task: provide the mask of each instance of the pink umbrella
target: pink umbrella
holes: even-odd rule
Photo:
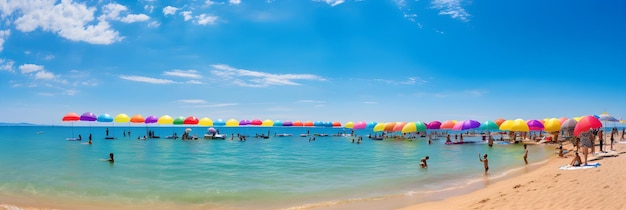
[[[353,127],[354,130],[361,130],[366,128],[367,127],[367,123],[363,121],[361,121],[356,123],[355,123]]]

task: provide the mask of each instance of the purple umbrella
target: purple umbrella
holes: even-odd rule
[[[284,121],[283,124],[283,126],[290,127],[288,126],[293,126],[293,122],[289,121]]]
[[[158,117],[151,115],[152,116],[148,116],[145,120],[144,123],[148,124],[157,123],[158,121]]]
[[[441,123],[442,122],[437,121],[433,121],[426,124],[427,129],[431,129],[433,130],[440,129]]]
[[[80,117],[80,121],[95,121],[97,120],[97,116],[94,113],[90,112],[87,112],[83,113]]]
[[[529,120],[527,123],[527,124],[529,128],[529,130],[535,130],[533,131],[539,130],[543,130],[544,128],[544,126],[540,121],[536,120]]]
[[[453,130],[465,130],[477,128],[481,125],[480,124],[478,121],[472,120],[466,120],[464,121],[463,121],[456,123],[452,129]]]
[[[252,122],[249,120],[242,120],[239,122],[239,126],[243,126],[248,125]]]
[[[215,128],[211,127],[209,129],[208,127],[208,132],[213,134],[218,132],[217,131]]]

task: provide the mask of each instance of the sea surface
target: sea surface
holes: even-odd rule
[[[358,137],[331,136],[340,133],[352,133],[349,129],[338,128],[276,127],[216,127],[221,133],[231,135],[248,135],[247,141],[229,140],[206,140],[201,137],[207,132],[207,127],[187,126],[94,126],[0,126],[0,195],[51,200],[69,206],[73,203],[112,203],[133,205],[189,207],[233,209],[296,209],[338,205],[347,201],[358,201],[420,194],[428,196],[429,192],[443,192],[461,187],[485,178],[483,164],[478,161],[478,153],[488,153],[490,169],[488,176],[497,177],[524,166],[522,145],[510,144],[496,144],[491,148],[479,137],[465,137],[465,141],[475,141],[475,144],[445,145],[445,138],[435,139],[431,145],[422,136],[412,140],[371,140],[366,136],[371,133],[366,130],[355,131],[364,140],[359,144],[351,142]],[[529,145],[529,162],[533,164],[544,161],[554,155],[554,146]],[[180,136],[188,127],[201,139],[184,141],[163,138],[176,133]],[[429,169],[419,168],[420,158],[429,155]],[[153,131],[160,139],[137,140],[147,134],[147,130]],[[327,137],[299,137],[306,133],[332,135]],[[80,133],[83,141],[67,141],[66,137],[76,137]],[[116,140],[104,140],[106,128]],[[112,163],[106,162],[110,152],[114,153],[116,161]],[[265,139],[254,136],[269,133],[271,138]],[[93,137],[93,144],[86,144],[90,132]],[[294,134],[290,137],[274,136],[282,133]],[[121,135],[130,130],[132,135]],[[448,131],[454,135],[457,131]]]

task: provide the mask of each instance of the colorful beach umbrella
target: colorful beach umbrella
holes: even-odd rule
[[[561,128],[561,124],[559,120],[560,119],[553,118],[546,120],[546,121],[544,125],[544,131],[549,132],[555,132],[560,130]]]
[[[121,114],[116,115],[114,119],[114,122],[119,123],[126,123],[130,122],[130,117],[127,115],[123,113],[119,113]]]
[[[440,129],[452,129],[456,123],[456,121],[452,120],[447,120],[445,121],[441,124]]]
[[[159,118],[157,121],[158,124],[163,125],[173,124],[174,119],[170,116],[168,115],[164,115],[160,117]]]
[[[610,115],[605,112],[604,111],[601,115],[600,114],[598,119],[601,121],[605,121],[614,122],[620,121],[614,117]]]
[[[380,132],[384,131],[385,125],[385,123],[378,123],[374,126],[373,131],[376,132]]]
[[[199,121],[195,116],[188,116],[183,122],[183,124],[188,125],[196,125],[200,122]]]
[[[94,113],[90,112],[87,112],[83,113],[80,117],[80,121],[87,121],[92,122],[97,120],[97,116]]]
[[[158,121],[158,117],[154,116],[155,115],[151,115],[147,117],[146,116],[144,123],[149,124],[157,123]]]
[[[384,131],[389,132],[393,132],[393,130],[396,124],[396,122],[387,122],[389,123],[385,123]]]
[[[506,121],[505,119],[501,118],[495,120],[494,121],[498,127],[500,127],[502,123]]]
[[[198,125],[203,126],[213,126],[214,123],[213,122],[210,118],[204,117],[200,119],[198,123]]]
[[[73,122],[76,121],[80,120],[80,116],[77,114],[73,112],[70,112],[65,115],[64,116],[62,119],[63,122],[71,122],[72,138],[74,137],[73,126]]]
[[[217,120],[213,122],[214,126],[225,126],[226,123],[225,122],[223,119],[217,119]]]
[[[229,119],[228,122],[227,120],[225,125],[228,127],[234,127],[239,126],[239,121],[238,121],[235,119]]]
[[[498,130],[499,128],[499,126],[493,121],[488,121],[490,120],[486,121],[480,124],[479,129],[482,130]]]
[[[395,132],[401,132],[406,124],[408,123],[406,122],[398,122],[394,125],[393,130]]]
[[[263,121],[261,125],[262,126],[268,127],[273,126],[274,126],[274,121],[270,120],[271,119],[267,119]]]
[[[107,114],[102,114],[98,116],[97,119],[98,122],[113,122],[113,117],[111,115]]]
[[[403,133],[409,133],[422,132],[427,130],[427,127],[425,123],[418,121],[416,122],[412,122],[406,123],[403,127],[401,131]]]
[[[275,120],[274,123],[273,127],[274,125],[275,127],[278,126],[283,126],[283,122],[280,120]]]
[[[262,125],[262,121],[259,119],[252,119],[254,120],[250,121],[250,125],[258,126]]]
[[[297,127],[295,126],[300,127],[304,126],[304,123],[301,121],[294,121],[292,124],[292,126]]]
[[[572,130],[577,126],[575,125],[579,122],[574,119],[568,119],[564,121],[561,124],[561,129],[564,130]]]
[[[363,121],[360,121],[358,122],[353,125],[353,129],[356,130],[361,130],[366,128],[367,127],[367,123]]]
[[[578,137],[580,133],[583,132],[587,131],[591,129],[597,129],[602,127],[602,124],[599,119],[593,116],[585,116],[580,119],[580,120],[576,125],[574,129],[574,135]]]
[[[332,122],[332,127],[342,127],[342,124],[340,122],[334,121],[336,122]]]
[[[537,120],[529,120],[527,123],[529,130],[536,131],[544,130],[544,126],[543,123]]]
[[[480,125],[480,123],[478,121],[474,120],[465,120],[457,123],[452,127],[452,130],[466,130],[478,128]]]
[[[308,127],[313,127],[314,125],[315,124],[311,121],[305,121],[303,124],[303,126]]]
[[[440,121],[432,121],[426,124],[428,130],[429,129],[434,130],[439,129],[440,129],[440,128],[442,124]]]
[[[295,124],[291,121],[284,121],[282,124],[282,126],[289,127],[293,126]]]
[[[131,123],[144,123],[145,121],[144,117],[142,115],[138,114],[134,115],[133,115],[130,120]]]
[[[173,124],[176,125],[183,125],[185,120],[186,119],[182,116],[180,116],[178,117],[173,120]]]
[[[251,124],[251,121],[249,120],[240,120],[239,122],[239,126],[246,126]]]

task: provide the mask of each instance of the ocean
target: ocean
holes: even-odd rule
[[[428,200],[431,192],[439,192],[438,196],[482,180],[500,177],[514,170],[526,167],[522,158],[523,146],[514,144],[496,144],[491,148],[479,137],[465,137],[465,141],[474,141],[474,144],[446,145],[443,137],[429,145],[426,138],[420,137],[413,140],[372,140],[367,137],[370,131],[362,130],[355,132],[364,139],[360,145],[351,141],[357,137],[331,136],[340,133],[351,133],[349,129],[338,128],[276,127],[216,127],[220,132],[229,136],[240,134],[249,136],[246,141],[230,140],[206,140],[201,137],[207,132],[207,127],[189,126],[112,126],[0,126],[0,203],[12,203],[1,198],[7,194],[13,198],[26,199],[58,206],[71,208],[76,205],[109,205],[173,208],[266,209],[297,209],[334,206],[344,203],[402,197],[413,200],[412,196],[420,195],[422,200]],[[539,163],[555,155],[554,145],[528,145],[530,165]],[[176,133],[180,136],[186,128],[191,128],[191,133],[200,136],[199,140],[176,140],[162,138]],[[478,153],[488,153],[490,169],[486,177],[482,163],[478,159]],[[153,131],[160,139],[137,140],[145,135],[147,130]],[[429,169],[419,168],[420,158],[429,155]],[[331,134],[327,137],[299,137],[306,132],[313,134]],[[80,133],[83,141],[66,141],[67,137],[76,137]],[[112,163],[102,161],[109,158],[109,153],[114,153],[116,161]],[[105,134],[107,127],[114,140],[105,140]],[[93,136],[93,144],[86,144],[90,132]],[[270,138],[255,138],[255,135],[267,135],[269,131]],[[288,137],[274,136],[282,133],[294,134]],[[130,137],[121,134],[130,130]]]

